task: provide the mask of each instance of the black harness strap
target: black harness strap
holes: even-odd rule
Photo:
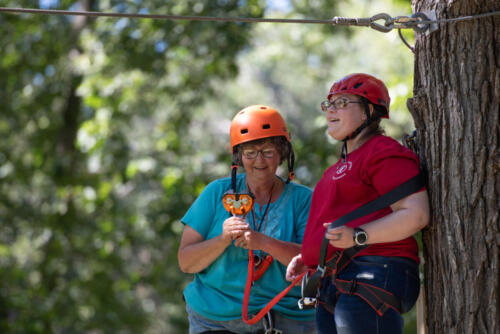
[[[388,291],[367,283],[360,282],[353,280],[346,281],[346,280],[335,279],[334,284],[339,292],[349,295],[355,295],[365,300],[381,317],[388,308],[392,308],[399,313],[402,313],[401,301],[394,295]]]
[[[329,229],[345,225],[349,222],[384,208],[417,191],[425,185],[424,173],[421,171],[420,173],[411,179],[393,189],[375,200],[371,201],[343,216],[330,224],[328,228]],[[326,259],[329,240],[324,237],[321,246],[318,267],[324,267]]]

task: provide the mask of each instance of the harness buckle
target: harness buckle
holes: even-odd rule
[[[299,309],[303,310],[306,309],[310,309],[315,308],[317,303],[317,299],[316,298],[308,297],[304,297],[300,299],[299,298],[298,303]]]
[[[311,309],[316,307],[317,303],[317,298],[316,300],[318,285],[313,283],[317,281],[317,276],[315,276],[317,272],[321,273],[321,278],[325,272],[325,267],[318,266],[316,273],[310,276],[310,272],[308,272],[303,276],[301,284],[301,297],[298,301],[298,305],[300,310],[307,309]],[[312,278],[312,281],[309,280]]]

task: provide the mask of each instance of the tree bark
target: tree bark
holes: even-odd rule
[[[428,172],[428,188],[431,202],[432,214],[430,226],[423,231],[425,296],[427,306],[426,315],[427,333],[500,333],[499,260],[500,230],[499,226],[500,190],[499,116],[500,110],[500,15],[458,22],[439,24],[439,30],[429,34],[415,33],[414,97],[407,102],[414,118],[418,136],[419,155]],[[425,12],[435,10],[437,19],[452,18],[500,11],[499,0],[476,1],[412,0],[414,12]]]

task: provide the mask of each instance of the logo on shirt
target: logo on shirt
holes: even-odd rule
[[[333,180],[337,180],[342,178],[343,177],[347,174],[347,171],[351,170],[352,166],[352,162],[350,161],[346,161],[348,162],[338,165],[336,170],[333,176],[332,177]]]

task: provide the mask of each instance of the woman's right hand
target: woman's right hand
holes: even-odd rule
[[[250,226],[242,217],[232,216],[224,221],[223,225],[222,238],[230,244],[234,240],[241,236],[246,231],[250,230]]]
[[[307,266],[303,262],[301,254],[299,254],[292,258],[292,259],[287,267],[286,276],[286,280],[289,281],[293,281],[299,276],[307,270]]]
[[[236,238],[240,236],[245,232],[250,229],[246,221],[238,217],[230,217],[224,221],[222,233],[218,236],[207,240],[197,231],[188,225],[185,225],[178,251],[178,260],[180,269],[186,273],[197,273],[205,269],[219,257],[233,241]]]

